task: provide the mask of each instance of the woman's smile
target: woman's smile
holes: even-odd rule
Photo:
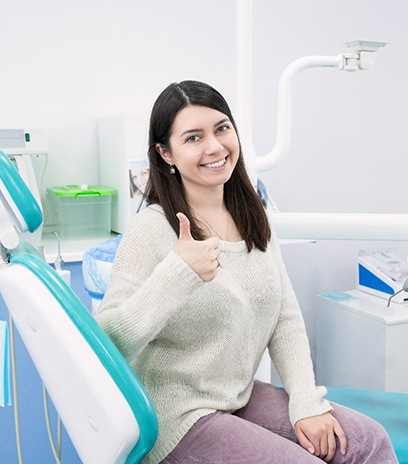
[[[222,168],[224,167],[227,161],[227,157],[224,158],[217,162],[213,162],[205,164],[201,164],[201,166],[213,169],[217,169]]]

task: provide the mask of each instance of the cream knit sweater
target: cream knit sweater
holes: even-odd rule
[[[212,282],[204,283],[174,251],[178,238],[166,219],[160,206],[155,205],[147,208],[137,215],[122,239],[113,267],[106,295],[95,318],[125,357],[151,396],[159,418],[159,436],[156,445],[143,462],[150,464],[158,463],[174,448],[189,429],[199,418],[216,410],[233,411],[243,407],[250,397],[255,373],[264,351],[267,347],[290,398],[289,411],[292,424],[302,418],[321,414],[330,410],[330,405],[323,397],[327,391],[322,387],[316,387],[304,323],[283,263],[278,245],[274,236],[266,253],[256,249],[248,253],[244,242],[221,242],[220,265],[217,276]]]

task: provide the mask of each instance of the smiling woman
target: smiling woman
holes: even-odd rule
[[[304,322],[285,268],[277,241],[263,206],[247,176],[235,123],[227,103],[215,89],[201,82],[185,81],[168,86],[156,100],[151,116],[149,138],[150,175],[146,191],[147,208],[135,217],[119,246],[105,297],[96,316],[97,320],[131,364],[152,398],[159,420],[159,436],[155,446],[144,462],[148,464],[189,464],[193,462],[260,464],[319,463],[320,459],[337,464],[357,462],[376,464],[397,463],[388,437],[382,427],[365,416],[330,403],[324,397],[327,389],[316,386]],[[286,389],[255,381],[254,375],[267,348]]]
[[[178,84],[172,84],[163,91],[156,101],[151,114],[149,141],[149,157],[151,168],[150,180],[146,193],[148,202],[162,205],[167,219],[178,235],[180,225],[177,213],[182,212],[189,221],[191,234],[194,239],[201,240],[213,235],[231,241],[244,240],[249,251],[254,247],[265,250],[270,236],[270,230],[265,211],[251,183],[246,170],[234,119],[229,107],[223,96],[213,88],[203,83],[195,81],[185,81]],[[243,215],[242,205],[248,205],[247,211]]]

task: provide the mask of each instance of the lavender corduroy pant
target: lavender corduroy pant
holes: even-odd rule
[[[293,428],[289,421],[288,408],[288,397],[284,390],[256,380],[251,397],[247,405],[233,414],[218,411],[203,417],[195,423],[171,453],[160,464],[318,464],[324,461],[312,455],[298,444]],[[388,436],[382,426],[367,416],[345,407],[331,403],[334,409],[333,413],[347,435],[347,453],[343,456],[338,449],[331,464],[399,464]]]

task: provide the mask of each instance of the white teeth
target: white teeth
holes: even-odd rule
[[[220,167],[224,165],[226,161],[226,159],[224,159],[220,161],[215,163],[206,164],[203,166],[211,168],[216,168]]]

